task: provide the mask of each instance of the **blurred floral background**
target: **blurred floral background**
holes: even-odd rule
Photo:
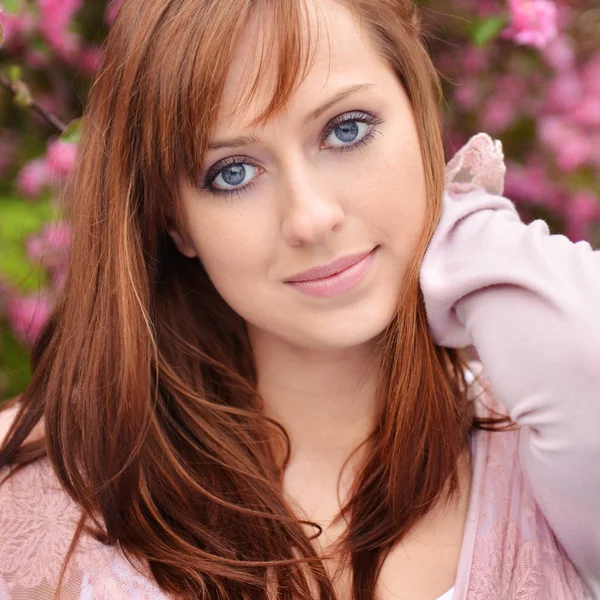
[[[600,0],[421,0],[430,49],[445,86],[445,145],[448,159],[474,134],[482,130],[503,141],[508,169],[505,194],[515,201],[524,219],[545,218],[554,233],[562,233],[574,241],[586,240],[600,248]],[[0,0],[0,402],[21,393],[29,378],[29,350],[49,314],[64,281],[69,249],[69,227],[62,219],[60,197],[76,156],[82,110],[91,84],[102,65],[102,43],[123,0]]]

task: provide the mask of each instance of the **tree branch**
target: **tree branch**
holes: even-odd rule
[[[63,133],[67,126],[55,115],[42,107],[36,102],[32,101],[30,108],[61,133]],[[0,84],[4,87],[14,96],[17,94],[11,82],[0,74]]]

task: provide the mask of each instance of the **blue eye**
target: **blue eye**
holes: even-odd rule
[[[365,129],[367,129],[366,124],[361,122],[355,121],[347,121],[337,126],[333,129],[332,133],[335,133],[339,140],[345,143],[350,143],[354,141],[359,134],[361,129],[359,125],[365,126]]]
[[[233,162],[224,166],[220,170],[210,183],[213,187],[215,192],[225,192],[232,191],[239,188],[244,182],[247,176],[251,176],[253,172],[258,173],[259,168],[247,162]]]
[[[329,139],[333,133],[341,145],[334,145],[333,150],[342,152],[355,150],[358,147],[366,145],[373,138],[375,131],[375,126],[381,124],[382,120],[361,111],[353,111],[335,117],[325,128],[322,139],[323,141]]]
[[[212,194],[220,196],[240,195],[254,186],[254,179],[261,169],[244,157],[229,157],[217,163],[209,169],[199,187]],[[331,120],[322,132],[320,140],[322,144],[331,138],[335,138],[340,145],[333,144],[329,149],[335,152],[353,151],[369,143],[376,133],[375,126],[384,122],[373,115],[360,111],[352,111],[340,115]],[[250,177],[250,181],[244,184],[246,177]]]

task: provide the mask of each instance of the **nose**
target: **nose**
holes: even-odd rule
[[[281,192],[282,216],[282,234],[285,240],[293,246],[300,246],[310,244],[322,244],[326,242],[331,232],[341,229],[345,221],[345,213],[337,198],[333,189],[324,182],[311,168],[298,168],[297,160],[293,171],[285,177]]]

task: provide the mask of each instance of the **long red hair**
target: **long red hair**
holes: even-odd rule
[[[167,230],[182,226],[176,183],[181,172],[193,183],[202,161],[236,40],[252,12],[269,21],[273,39],[264,47],[265,64],[276,65],[278,77],[274,96],[259,120],[266,120],[282,108],[311,63],[310,46],[302,46],[300,34],[306,14],[298,1],[269,0],[127,0],[106,39],[104,61],[84,112],[85,127],[74,178],[67,191],[66,206],[72,229],[71,259],[65,289],[32,353],[32,380],[20,400],[18,415],[0,451],[0,466],[21,467],[47,456],[65,490],[82,508],[81,528],[147,563],[161,588],[182,598],[265,598],[267,583],[276,581],[278,597],[286,599],[335,598],[333,584],[306,531],[284,499],[281,482],[284,464],[276,447],[289,444],[284,429],[260,413],[253,359],[243,321],[221,299],[198,261],[184,257],[175,249]],[[383,409],[367,445],[367,455],[344,513],[349,525],[341,545],[351,565],[355,600],[372,600],[382,560],[409,529],[441,499],[446,488],[450,496],[458,490],[457,463],[471,428],[487,426],[474,417],[467,396],[461,353],[433,344],[418,283],[419,266],[441,210],[445,163],[440,132],[441,92],[438,76],[422,40],[419,15],[411,0],[340,0],[354,12],[383,58],[392,66],[410,98],[418,129],[428,194],[428,222],[407,273],[396,315],[382,337],[379,388]],[[39,422],[46,426],[43,440],[26,440]]]

